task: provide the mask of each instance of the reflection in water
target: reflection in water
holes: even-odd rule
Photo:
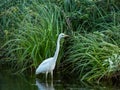
[[[53,81],[51,81],[50,85],[48,82],[44,83],[41,83],[37,78],[36,80],[36,85],[38,86],[38,90],[55,90],[53,85]]]
[[[29,77],[29,75],[25,76],[25,75],[18,74],[20,75],[14,75],[7,72],[0,71],[0,90],[37,90],[37,87],[34,85],[31,84],[35,83],[34,80],[35,82],[34,78]]]
[[[3,71],[3,68],[2,70],[0,66],[0,90],[120,90],[120,85],[119,83],[116,85],[109,81],[109,83],[107,82],[102,82],[98,84],[91,82],[92,83],[82,82],[77,83],[77,81],[73,79],[67,80],[59,79],[61,80],[55,79],[54,80],[54,84],[53,82],[49,82],[49,81],[45,83],[44,84],[43,79],[41,82],[38,78],[37,80],[36,78],[33,74],[32,76],[29,74],[25,74],[27,75],[23,74],[15,75],[11,74],[7,71]],[[37,85],[34,85],[35,84]]]

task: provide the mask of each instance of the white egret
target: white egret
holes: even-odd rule
[[[60,39],[69,35],[65,35],[64,33],[60,33],[62,34],[59,34],[57,41],[57,45],[56,50],[54,56],[49,58],[45,60],[40,64],[36,70],[36,74],[45,73],[46,73],[46,79],[47,81],[47,76],[50,71],[51,75],[51,79],[53,80],[53,71],[55,67],[57,58],[59,53],[60,45]]]

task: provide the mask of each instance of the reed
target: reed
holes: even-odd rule
[[[14,28],[14,30],[12,33],[12,38],[7,41],[4,45],[8,51],[6,55],[9,57],[9,61],[13,62],[13,61],[17,62],[17,64],[12,66],[15,66],[15,69],[20,69],[20,71],[24,71],[25,69],[35,67],[46,58],[51,56],[53,55],[55,50],[57,37],[60,32],[63,32],[63,22],[61,18],[60,11],[58,7],[56,5],[47,3],[46,4],[39,2],[35,1],[30,3],[32,3],[33,4],[28,4],[28,6],[23,3],[20,4],[20,6],[17,6],[17,10],[13,15],[15,16],[16,20],[18,20],[21,22],[16,22],[17,24],[17,28]],[[10,64],[14,64],[16,63],[12,63]],[[27,3],[26,1],[25,3]],[[19,14],[20,12],[20,16]]]
[[[103,78],[106,77],[111,77],[113,76],[115,72],[119,71],[119,67],[120,61],[119,63],[120,57],[120,49],[119,45],[120,43],[116,40],[119,40],[114,38],[120,38],[118,34],[115,33],[120,33],[118,26],[116,31],[114,32],[111,27],[111,30],[107,30],[103,32],[96,32],[82,35],[82,34],[75,33],[71,39],[71,44],[68,48],[66,54],[67,57],[65,61],[67,68],[66,67],[66,72],[71,71],[71,73],[76,73],[80,80],[85,80],[90,81],[98,79],[98,81]]]
[[[1,2],[0,3],[0,28],[1,26],[0,33],[0,58],[4,56],[0,62],[8,62],[10,66],[13,66],[12,69],[19,70],[22,72],[29,68],[36,68],[40,62],[46,58],[52,56],[55,50],[57,37],[60,32],[65,32],[71,36],[66,42],[64,48],[62,49],[62,53],[60,53],[59,58],[63,58],[63,64],[58,60],[58,66],[62,65],[64,66],[63,74],[67,75],[71,72],[73,76],[77,76],[81,80],[85,80],[90,81],[98,79],[98,81],[102,78],[107,77],[112,78],[119,69],[120,47],[120,29],[119,31],[120,25],[120,4],[118,0],[106,0],[108,1],[102,0],[6,0]]]

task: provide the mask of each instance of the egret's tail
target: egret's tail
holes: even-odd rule
[[[35,75],[39,74],[38,70],[36,70],[35,74],[37,74]]]

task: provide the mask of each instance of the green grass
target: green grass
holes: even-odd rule
[[[60,11],[58,7],[56,5],[47,3],[45,4],[37,2],[32,2],[32,5],[27,6],[23,4],[22,10],[21,7],[20,9],[21,5],[17,7],[17,11],[13,14],[17,20],[20,20],[20,22],[16,22],[18,27],[16,28],[13,29],[15,30],[11,33],[12,38],[6,42],[4,46],[5,46],[8,51],[6,55],[11,62],[17,61],[17,64],[12,66],[15,66],[15,68],[22,69],[22,71],[28,68],[30,68],[38,66],[38,64],[44,60],[44,59],[54,55],[54,50],[55,52],[57,38],[60,32],[63,32],[63,22],[61,19]],[[21,15],[18,14],[20,13]]]
[[[70,69],[71,73],[76,73],[80,80],[84,80],[91,81],[97,79],[99,80],[105,77],[111,77],[115,74],[114,73],[120,70],[119,67],[120,61],[119,63],[120,57],[120,49],[119,45],[120,43],[115,40],[117,40],[120,38],[119,35],[120,34],[119,27],[117,27],[117,30],[112,30],[112,27],[111,30],[107,30],[103,32],[97,32],[86,34],[81,34],[75,33],[71,39],[71,44],[68,48],[66,54],[67,57],[65,61],[67,67],[66,70],[69,71]],[[111,35],[107,34],[110,33]],[[118,39],[114,39],[117,38],[119,38]],[[117,32],[117,36],[116,34]]]
[[[116,0],[106,0],[108,1],[98,0],[31,0],[33,1],[27,0],[6,0],[0,2],[0,41],[0,58],[0,62],[8,62],[10,66],[14,66],[11,68],[22,72],[27,69],[31,68],[33,70],[46,58],[53,56],[56,46],[57,35],[58,36],[60,32],[65,32],[71,36],[66,42],[63,47],[61,51],[59,59],[63,58],[64,67],[63,74],[68,74],[68,72],[75,74],[72,76],[77,76],[81,80],[88,80],[86,81],[98,80],[98,81],[102,78],[107,77],[109,78],[114,77],[117,72],[119,72],[119,64],[120,46],[120,29],[119,31],[120,25],[120,2]],[[63,64],[58,60],[58,67]]]
[[[94,2],[94,1],[87,2],[87,0],[82,2],[83,1],[78,0],[79,3],[77,4],[81,4],[81,8],[79,7],[81,9],[78,9],[77,5],[73,4],[77,7],[75,8],[73,7],[72,9],[74,8],[74,10],[72,10],[69,8],[71,11],[65,13],[69,22],[68,26],[72,26],[68,29],[72,30],[72,36],[69,40],[67,46],[68,44],[68,46],[65,51],[67,51],[65,55],[66,56],[64,62],[63,60],[64,68],[63,73],[67,74],[68,76],[69,72],[71,72],[73,76],[77,77],[80,80],[85,80],[89,81],[98,80],[98,81],[105,77],[110,78],[117,76],[114,74],[117,72],[119,72],[119,59],[120,49],[119,47],[120,43],[120,38],[119,34],[120,34],[119,26],[120,22],[118,18],[120,17],[120,9],[117,5],[117,1],[110,1],[106,3],[107,2],[101,1],[100,2],[98,1]],[[71,3],[76,2],[72,1],[74,2],[69,2]],[[112,65],[110,64],[113,63]],[[69,1],[71,0],[67,0]]]

